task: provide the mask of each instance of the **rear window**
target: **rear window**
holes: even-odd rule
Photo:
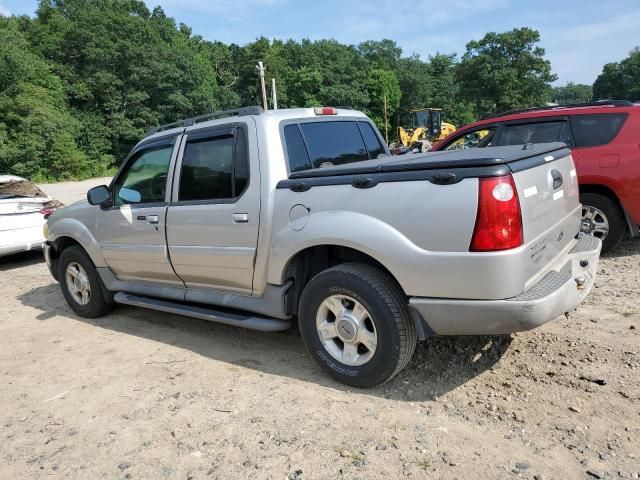
[[[379,138],[375,132],[370,124],[366,122],[358,122],[366,147],[369,153],[370,158],[374,159],[383,154],[386,154],[385,150]]]
[[[612,141],[616,136],[622,127],[627,117],[627,113],[613,113],[609,114],[576,115],[571,116],[571,123],[576,147],[590,147],[604,145]]]
[[[285,140],[287,147],[289,161],[290,171],[294,172],[311,168],[310,160],[298,124],[293,125],[287,125],[284,129]]]
[[[524,124],[506,125],[502,136],[501,145],[519,145],[529,143],[537,144],[542,143],[562,141],[568,141],[562,139],[563,127],[565,122],[559,121],[557,122],[547,122]]]
[[[284,135],[289,161],[289,167],[291,172],[314,168],[318,168],[362,161],[376,158],[382,154],[386,154],[386,150],[372,126],[367,122],[343,121],[324,121],[287,125],[284,129]]]

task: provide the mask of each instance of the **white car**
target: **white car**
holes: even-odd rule
[[[44,240],[43,229],[46,219],[61,204],[49,197],[33,183],[21,177],[10,175],[0,175],[0,256],[36,249],[40,249]]]

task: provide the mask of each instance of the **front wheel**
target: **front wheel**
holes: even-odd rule
[[[74,245],[64,250],[60,256],[58,276],[63,294],[67,302],[74,312],[83,317],[94,318],[101,316],[109,312],[113,307],[113,302],[104,293],[100,279],[96,271],[95,266],[88,255],[80,246]]]
[[[386,274],[371,266],[362,264],[342,264],[323,271],[314,277],[305,288],[299,303],[299,327],[304,342],[310,354],[331,377],[342,383],[358,387],[371,387],[388,381],[406,366],[413,354],[417,341],[415,327],[408,310],[407,301],[402,292]]]
[[[606,253],[614,249],[621,241],[624,235],[626,229],[624,216],[621,210],[616,203],[609,198],[603,195],[592,193],[583,193],[580,198],[582,205],[582,209],[581,232],[590,235],[594,236],[602,240],[602,253]]]

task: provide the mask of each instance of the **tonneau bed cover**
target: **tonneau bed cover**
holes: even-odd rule
[[[418,154],[411,154],[395,157],[387,156],[371,160],[293,172],[289,175],[289,179],[325,177],[393,172],[442,169],[447,168],[486,167],[499,166],[530,159],[537,159],[538,161],[522,163],[521,168],[511,166],[511,171],[518,171],[524,169],[526,163],[526,168],[530,168],[535,165],[567,156],[570,152],[565,144],[561,142],[552,143],[533,144],[478,148]],[[550,156],[554,158],[544,158]]]

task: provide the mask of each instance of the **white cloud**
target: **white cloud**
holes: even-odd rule
[[[553,70],[560,77],[557,83],[563,84],[569,81],[591,84],[601,72],[604,63],[619,61],[625,57],[633,47],[640,45],[640,39],[637,34],[640,23],[640,11],[637,11],[611,17],[598,22],[555,29],[541,29],[542,44],[546,49],[547,56],[551,61]]]
[[[10,10],[6,7],[4,6],[2,2],[0,2],[0,16],[4,16],[7,17],[11,16],[11,14]]]

